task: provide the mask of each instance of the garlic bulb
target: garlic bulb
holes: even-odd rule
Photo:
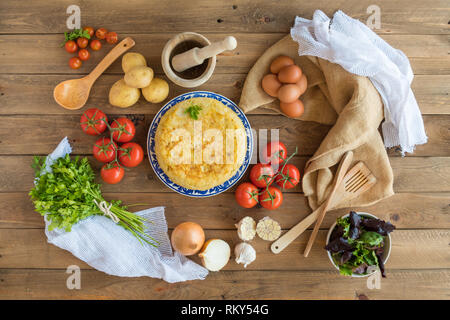
[[[256,231],[259,237],[260,237],[264,240],[271,241],[278,239],[281,234],[281,227],[279,223],[272,219],[268,217],[265,217],[258,222],[256,229]]]
[[[256,251],[250,244],[243,242],[235,246],[235,250],[234,250],[236,258],[235,261],[239,264],[244,264],[245,268],[256,259]]]
[[[255,237],[256,233],[256,223],[253,218],[247,216],[242,219],[235,225],[237,228],[237,232],[240,239],[244,241],[249,241],[253,239]]]

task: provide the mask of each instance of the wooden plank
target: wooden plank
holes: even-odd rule
[[[209,274],[206,280],[170,284],[157,279],[143,277],[137,278],[124,278],[109,276],[97,271],[81,270],[81,290],[69,290],[66,286],[68,274],[63,270],[11,269],[0,269],[0,299],[157,299],[230,299],[350,299],[354,300],[379,299],[449,299],[450,270],[401,270],[389,272],[387,279],[382,279],[380,289],[367,289],[367,279],[349,278],[341,276],[335,271],[280,271],[276,273],[269,271],[223,271]]]
[[[212,198],[199,199],[189,198],[173,192],[161,193],[104,193],[105,199],[110,200],[120,199],[126,204],[145,203],[145,206],[136,206],[130,207],[130,211],[138,211],[150,207],[164,206],[169,228],[173,228],[180,223],[186,221],[194,221],[200,224],[206,229],[235,229],[235,224],[246,215],[258,220],[270,213],[262,208],[245,209],[238,206],[234,199],[234,194],[230,192],[223,193]],[[397,228],[410,229],[435,228],[450,228],[450,193],[419,194],[405,193],[399,193],[374,205],[363,208],[351,208],[354,210],[372,213],[381,219],[392,222]],[[2,208],[0,215],[0,228],[44,228],[43,217],[36,213],[27,193],[22,193],[0,193],[0,201]],[[285,193],[283,205],[275,212],[277,220],[283,228],[289,228],[308,215],[311,211],[303,194],[295,193]],[[329,228],[337,217],[348,213],[349,208],[331,211],[327,214],[322,225],[323,228]]]
[[[450,192],[450,157],[391,157],[390,160],[394,175],[394,190],[397,192]],[[32,156],[0,156],[0,169],[3,173],[0,176],[0,192],[28,192],[32,186],[34,174],[30,166],[32,162]],[[127,171],[123,180],[120,184],[114,185],[103,184],[103,192],[128,192],[132,193],[151,192],[172,192],[171,190],[163,186],[162,182],[158,179],[151,168],[149,162],[145,160],[137,167]],[[291,162],[299,168],[303,168],[308,157],[294,157]],[[92,158],[90,158],[90,162],[95,171],[99,172],[101,164]],[[291,192],[300,192],[301,188],[297,187],[286,191]],[[241,181],[248,181],[248,170],[246,174]],[[100,178],[97,178],[101,184]],[[234,191],[233,187],[230,191]]]
[[[3,124],[0,128],[0,154],[49,154],[64,136],[69,137],[75,154],[92,154],[92,147],[96,140],[95,137],[87,136],[79,127],[80,115],[48,115],[44,117],[37,115],[2,115],[0,120]],[[299,149],[299,155],[309,156],[314,153],[327,133],[330,127],[313,122],[296,121],[280,115],[276,116],[258,115],[247,115],[252,128],[257,132],[261,129],[279,129],[279,139],[289,146],[289,152],[293,152],[297,145]],[[424,115],[424,122],[428,137],[428,143],[417,147],[413,154],[408,155],[413,157],[424,156],[445,157],[450,156],[450,115]],[[135,124],[136,128],[136,141],[145,147],[148,129],[153,119],[152,115],[128,115]],[[400,154],[393,148],[389,154],[396,157]],[[119,114],[109,119],[117,118]]]
[[[55,103],[52,95],[55,84],[72,77],[71,75],[34,75],[0,75],[0,102],[3,106],[0,110],[0,115],[27,114],[82,114],[87,107],[98,107],[108,114],[145,114],[154,115],[170,99],[188,91],[187,89],[171,84],[170,89],[171,91],[167,100],[163,103],[153,104],[146,102],[143,97],[131,108],[123,109],[111,106],[108,101],[108,92],[114,82],[120,79],[120,75],[104,75],[99,78],[92,89],[86,107],[80,110],[72,111],[62,108]],[[415,77],[412,86],[417,100],[423,114],[450,114],[450,75],[420,75]],[[215,73],[208,82],[196,89],[209,91],[218,92],[238,103],[240,99],[241,91],[246,75],[242,74],[221,74]],[[263,108],[259,108],[251,112],[251,114],[273,114],[273,112]]]
[[[83,25],[91,25],[97,28],[101,26],[119,33],[158,32],[165,30],[172,32],[185,32],[187,27],[198,32],[208,32],[212,30],[225,33],[236,32],[288,32],[294,21],[295,14],[309,19],[318,7],[329,15],[340,9],[352,17],[360,20],[365,23],[370,15],[367,11],[368,7],[374,3],[369,0],[331,3],[325,0],[311,2],[296,0],[274,4],[271,0],[263,0],[256,3],[250,0],[239,0],[234,2],[220,1],[204,1],[188,2],[181,0],[162,2],[139,0],[133,2],[133,6],[119,0],[112,0],[106,4],[100,1],[86,1],[80,4]],[[401,0],[393,2],[388,0],[381,0],[376,3],[381,8],[381,29],[376,32],[381,33],[432,34],[449,34],[448,20],[449,12],[448,3],[444,0],[425,1],[413,0]],[[40,0],[39,1],[1,2],[0,9],[0,33],[61,33],[66,31],[66,8],[73,3],[68,0],[61,1],[55,0],[48,1]],[[182,12],[183,14],[174,16],[173,12]]]
[[[83,269],[92,269],[90,266],[73,256],[69,252],[48,244],[43,229],[0,229],[0,268],[26,268],[49,269],[63,269],[70,265],[77,265]],[[392,233],[392,249],[390,258],[386,265],[387,270],[428,269],[450,268],[450,252],[447,247],[450,240],[450,230],[397,230]],[[280,254],[276,255],[269,250],[270,243],[257,237],[250,242],[257,252],[257,259],[246,268],[249,270],[319,270],[330,271],[334,269],[324,249],[326,237],[328,230],[321,230],[308,258],[301,255],[312,232],[308,230],[298,238]],[[233,249],[240,241],[235,230],[205,230],[206,239],[215,238],[225,240]],[[243,270],[243,266],[235,263],[233,253],[231,260],[223,270]],[[201,263],[198,256],[191,256],[193,261]]]
[[[59,46],[64,38],[63,34],[33,35],[0,35],[0,54],[2,61],[0,68],[0,73],[14,74],[19,73],[42,73],[84,74],[90,71],[113,46],[105,44],[99,52],[92,51],[90,60],[83,62],[82,68],[75,70],[70,69],[68,65],[68,59],[72,56]],[[386,34],[380,36],[392,46],[403,51],[410,60],[412,68],[415,74],[426,74],[433,75],[450,73],[450,57],[448,53],[450,49],[450,35],[394,35]],[[216,67],[215,73],[247,73],[258,58],[265,50],[286,35],[266,33],[260,34],[237,33],[233,35],[237,38],[238,46],[234,51],[219,55]],[[174,34],[164,32],[155,34],[121,34],[120,37],[131,36],[137,42],[132,50],[143,54],[147,59],[148,63],[156,73],[163,73],[161,65],[161,53],[166,43]],[[122,74],[120,59],[105,71],[109,74]],[[206,33],[205,36],[212,41],[220,41],[225,35],[214,33]]]

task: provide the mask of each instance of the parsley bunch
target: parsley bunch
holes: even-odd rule
[[[87,30],[79,29],[74,29],[73,31],[69,32],[64,32],[65,39],[61,46],[62,48],[66,42],[71,40],[75,40],[81,37],[83,37],[89,39],[91,38],[89,33]]]
[[[187,108],[184,112],[189,114],[190,117],[195,120],[198,120],[198,116],[199,114],[202,109],[202,107],[198,105],[191,105],[191,106]]]
[[[94,202],[95,199],[98,203],[105,201],[101,193],[100,185],[94,182],[95,175],[86,157],[81,159],[77,156],[73,160],[68,154],[64,157],[58,158],[51,167],[52,172],[48,172],[44,171],[45,165],[45,157],[39,157],[35,156],[32,166],[35,170],[36,178],[35,186],[29,193],[34,204],[35,210],[43,216],[47,214],[47,219],[51,222],[48,229],[61,228],[68,232],[74,224],[92,215],[103,215],[103,213]],[[145,227],[144,222],[147,220],[127,210],[118,199],[110,202],[111,206],[110,211],[116,215],[120,220],[118,224],[132,233],[141,243],[143,241],[152,245],[156,246],[157,241],[145,233]]]

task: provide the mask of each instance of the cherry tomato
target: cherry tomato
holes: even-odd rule
[[[108,163],[108,164],[103,165],[101,169],[101,176],[104,182],[108,183],[109,184],[116,184],[120,182],[123,179],[124,175],[124,169],[121,167],[116,163],[110,164],[112,163]]]
[[[101,49],[102,45],[100,41],[96,39],[90,42],[90,46],[92,50],[97,51]]]
[[[79,58],[84,61],[88,60],[90,56],[90,54],[88,50],[86,49],[80,49],[78,53]]]
[[[78,47],[75,41],[71,40],[70,40],[65,43],[65,50],[70,53],[74,53],[78,48]]]
[[[263,151],[262,160],[263,163],[270,163],[276,165],[282,163],[287,157],[287,151],[286,147],[282,142],[278,141],[272,141],[274,142],[269,142],[266,147]]]
[[[243,183],[236,189],[235,194],[235,198],[237,202],[241,207],[246,208],[251,208],[255,206],[258,202],[258,188],[254,185],[250,183],[246,182],[244,183]]]
[[[77,44],[79,48],[86,48],[88,45],[89,41],[88,39],[83,37],[79,37],[77,40]]]
[[[300,173],[298,169],[295,165],[290,164],[286,164],[286,165],[282,171],[283,172],[279,172],[275,180],[278,185],[284,189],[289,189],[293,188],[299,183],[300,179]]]
[[[82,113],[80,120],[80,124],[83,131],[87,134],[95,136],[100,134],[106,130],[108,120],[106,115],[100,110],[96,108],[91,108]]]
[[[270,181],[274,175],[274,172],[272,167],[268,164],[265,164],[259,163],[255,165],[251,168],[250,175],[250,179],[252,183],[256,186],[260,188],[264,188],[269,184],[269,185],[273,182],[271,181]]]
[[[139,144],[133,142],[129,142],[122,145],[121,145],[118,153],[118,157],[121,164],[126,167],[135,167],[139,165],[142,161],[144,157],[144,152],[142,148]]]
[[[106,35],[106,41],[111,44],[113,44],[117,43],[118,39],[118,36],[116,32],[108,32]]]
[[[107,29],[103,28],[100,28],[95,31],[95,36],[99,39],[105,39],[107,33],[108,33]]]
[[[113,140],[117,142],[123,143],[128,142],[132,140],[135,134],[135,127],[132,121],[126,118],[122,117],[123,118],[118,118],[114,120],[111,124],[111,129],[113,132]]]
[[[71,57],[73,58],[69,59],[69,66],[73,69],[79,69],[82,65],[82,61],[77,57]]]
[[[277,209],[282,204],[283,200],[283,196],[281,191],[277,188],[273,186],[269,186],[267,190],[263,191],[261,195],[259,195],[259,201],[262,207],[271,210]]]
[[[85,27],[82,29],[88,31],[89,34],[91,38],[94,36],[94,29],[92,27],[88,26],[86,27]]]
[[[97,140],[93,147],[93,154],[95,158],[99,161],[104,163],[113,161],[115,158],[115,154],[117,149],[117,145],[108,138],[102,138],[98,140]]]

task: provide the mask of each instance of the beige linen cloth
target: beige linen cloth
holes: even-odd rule
[[[354,162],[363,161],[377,178],[377,183],[370,189],[355,199],[348,202],[338,204],[335,208],[340,208],[358,206],[367,206],[394,194],[393,189],[393,173],[381,136],[378,129],[383,118],[383,105],[378,92],[368,78],[352,74],[346,71],[340,66],[319,58],[308,56],[298,56],[298,44],[288,35],[266,50],[257,61],[250,71],[245,82],[239,105],[246,112],[262,107],[271,109],[281,113],[278,100],[266,94],[261,87],[261,80],[264,75],[270,72],[269,67],[272,60],[280,55],[290,56],[302,69],[308,80],[308,89],[301,98],[305,107],[305,113],[297,120],[314,121],[322,124],[333,125],[315,153],[306,165],[302,182],[303,191],[312,209],[316,209],[326,198],[338,163],[345,152],[351,150],[354,154]]]

